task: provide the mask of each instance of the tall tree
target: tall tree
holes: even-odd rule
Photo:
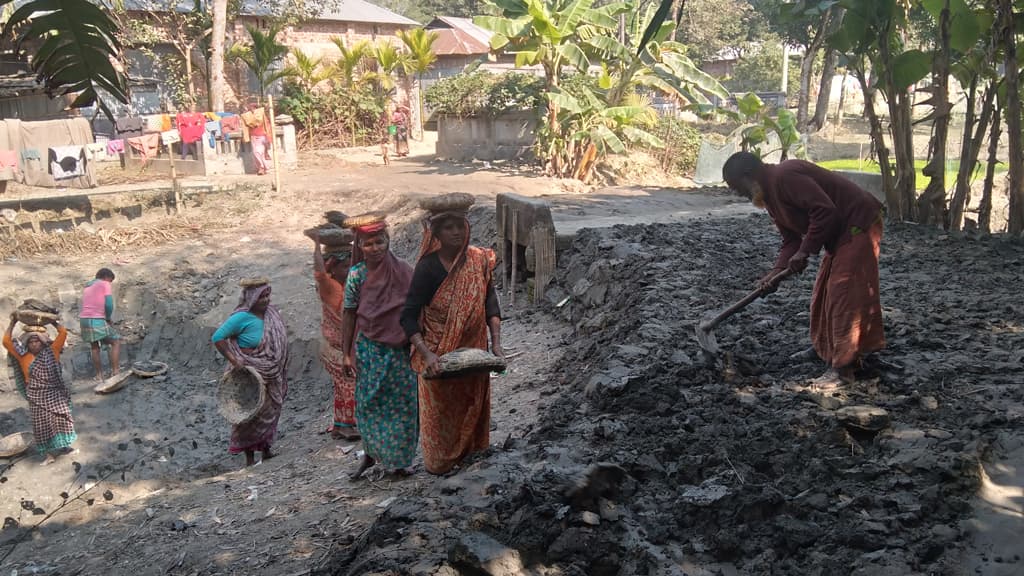
[[[229,60],[243,62],[256,78],[258,86],[258,97],[261,102],[269,86],[279,79],[289,76],[292,72],[287,69],[275,69],[289,53],[288,47],[277,41],[277,36],[280,32],[280,24],[274,24],[265,32],[254,26],[246,26],[246,30],[249,36],[250,43],[233,45],[226,55]]]
[[[753,41],[759,41],[764,35],[760,33],[764,25],[762,17],[746,0],[688,0],[681,15],[675,39],[687,46],[687,55],[695,62],[703,64],[713,61],[722,51],[729,49],[742,50]]]
[[[415,126],[421,140],[423,137],[423,105],[422,82],[423,74],[429,70],[437,60],[437,56],[434,52],[432,46],[438,37],[438,33],[425,30],[420,28],[409,30],[399,30],[398,35],[409,52],[409,72],[415,74],[416,84],[413,88],[417,95]]]
[[[1017,27],[1015,21],[1014,2],[1010,0],[998,0],[999,26],[1003,44],[1006,94],[1006,104],[1005,108],[1008,139],[1009,173],[1009,208],[1008,231],[1013,234],[1024,232],[1024,150],[1022,146],[1021,102],[1019,82],[1019,66],[1016,43]]]
[[[210,108],[214,111],[222,111],[226,108],[224,95],[226,82],[224,71],[225,50],[228,4],[228,0],[212,0],[212,28],[210,38]]]

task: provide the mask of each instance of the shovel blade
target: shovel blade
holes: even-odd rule
[[[696,328],[696,337],[700,346],[705,353],[713,357],[717,355],[719,351],[719,348],[714,334],[713,329],[704,329],[703,323]]]

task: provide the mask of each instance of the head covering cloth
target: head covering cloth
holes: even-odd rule
[[[400,312],[404,305],[411,281],[413,270],[408,264],[398,259],[390,249],[390,239],[386,221],[381,220],[352,228],[357,235],[352,249],[352,267],[366,260],[361,245],[366,240],[375,236],[384,236],[388,244],[387,252],[381,262],[373,267],[367,265],[366,279],[360,291],[357,311],[357,330],[370,340],[392,346],[399,346],[407,343],[407,338],[399,322]]]

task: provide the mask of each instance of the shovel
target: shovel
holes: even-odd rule
[[[704,319],[697,325],[696,334],[699,345],[709,357],[713,358],[717,356],[719,350],[715,336],[713,331],[719,324],[756,300],[773,291],[769,288],[758,288],[714,317]],[[792,270],[786,269],[772,277],[770,285],[774,285],[793,274]]]

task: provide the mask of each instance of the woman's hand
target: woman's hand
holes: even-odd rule
[[[428,351],[424,356],[426,366],[425,371],[425,376],[429,378],[437,375],[441,371],[440,358],[435,353]]]
[[[348,377],[352,378],[356,377],[356,366],[355,361],[351,354],[345,354],[343,359],[343,363],[342,368],[344,374]]]
[[[231,355],[228,359],[230,365],[235,369],[244,369],[245,366],[241,359],[234,355]]]
[[[316,229],[311,229],[304,232],[307,237],[319,245],[319,231]]]
[[[502,347],[501,347],[500,343],[496,343],[492,342],[491,349],[491,353],[495,356],[501,359],[505,360],[505,354]]]

